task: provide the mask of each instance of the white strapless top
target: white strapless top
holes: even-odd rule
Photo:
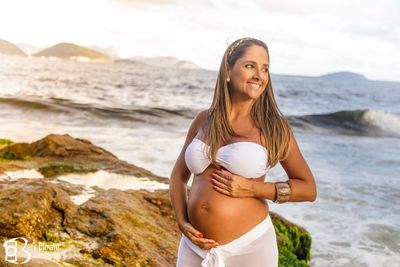
[[[219,148],[216,159],[218,164],[234,174],[249,178],[257,178],[266,174],[267,170],[267,166],[268,154],[267,149],[259,144],[252,142],[243,142],[243,141],[226,145]],[[211,163],[207,155],[209,149],[208,145],[198,138],[194,138],[185,151],[185,161],[189,170],[196,175],[201,174]]]

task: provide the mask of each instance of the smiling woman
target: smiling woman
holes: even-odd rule
[[[287,121],[279,110],[274,97],[269,72],[269,59],[268,48],[262,41],[251,38],[244,38],[236,41],[228,47],[224,54],[217,79],[213,101],[210,108],[199,113],[190,126],[185,143],[172,171],[170,181],[170,193],[179,228],[182,232],[177,261],[177,266],[227,266],[278,267],[278,252],[275,231],[269,214],[269,209],[266,198],[281,204],[288,201],[314,201],[316,197],[316,187],[313,176],[300,152],[293,134]],[[264,181],[267,170],[280,162],[288,175],[289,182],[272,183]],[[194,177],[189,196],[187,197],[186,185],[192,172]]]
[[[257,99],[261,95],[269,81],[268,72],[268,61],[269,63],[268,55],[266,51],[263,47],[259,46],[250,46],[243,57],[237,60],[237,63],[233,66],[232,70],[228,70],[228,76],[233,78],[232,79],[228,79],[235,90],[231,93],[231,99],[238,99],[239,101],[243,98]]]

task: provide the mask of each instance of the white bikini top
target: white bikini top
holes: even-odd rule
[[[252,142],[245,142],[241,141],[220,147],[217,153],[216,159],[217,163],[225,168],[232,173],[249,178],[257,178],[267,173],[267,160],[268,158],[267,149],[259,144]],[[185,151],[185,161],[189,170],[196,175],[201,173],[209,166],[211,162],[207,155],[207,153],[210,149],[208,145],[198,138],[194,138]]]

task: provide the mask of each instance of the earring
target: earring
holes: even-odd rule
[[[229,83],[230,82],[230,78],[229,77],[225,80]]]

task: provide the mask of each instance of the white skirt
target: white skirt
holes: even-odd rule
[[[199,247],[190,241],[187,237],[182,234],[178,250],[177,262],[176,267],[242,267],[246,266],[259,267],[278,267],[278,249],[277,247],[276,234],[269,214],[265,219],[249,231],[238,238],[226,244],[206,250]]]

